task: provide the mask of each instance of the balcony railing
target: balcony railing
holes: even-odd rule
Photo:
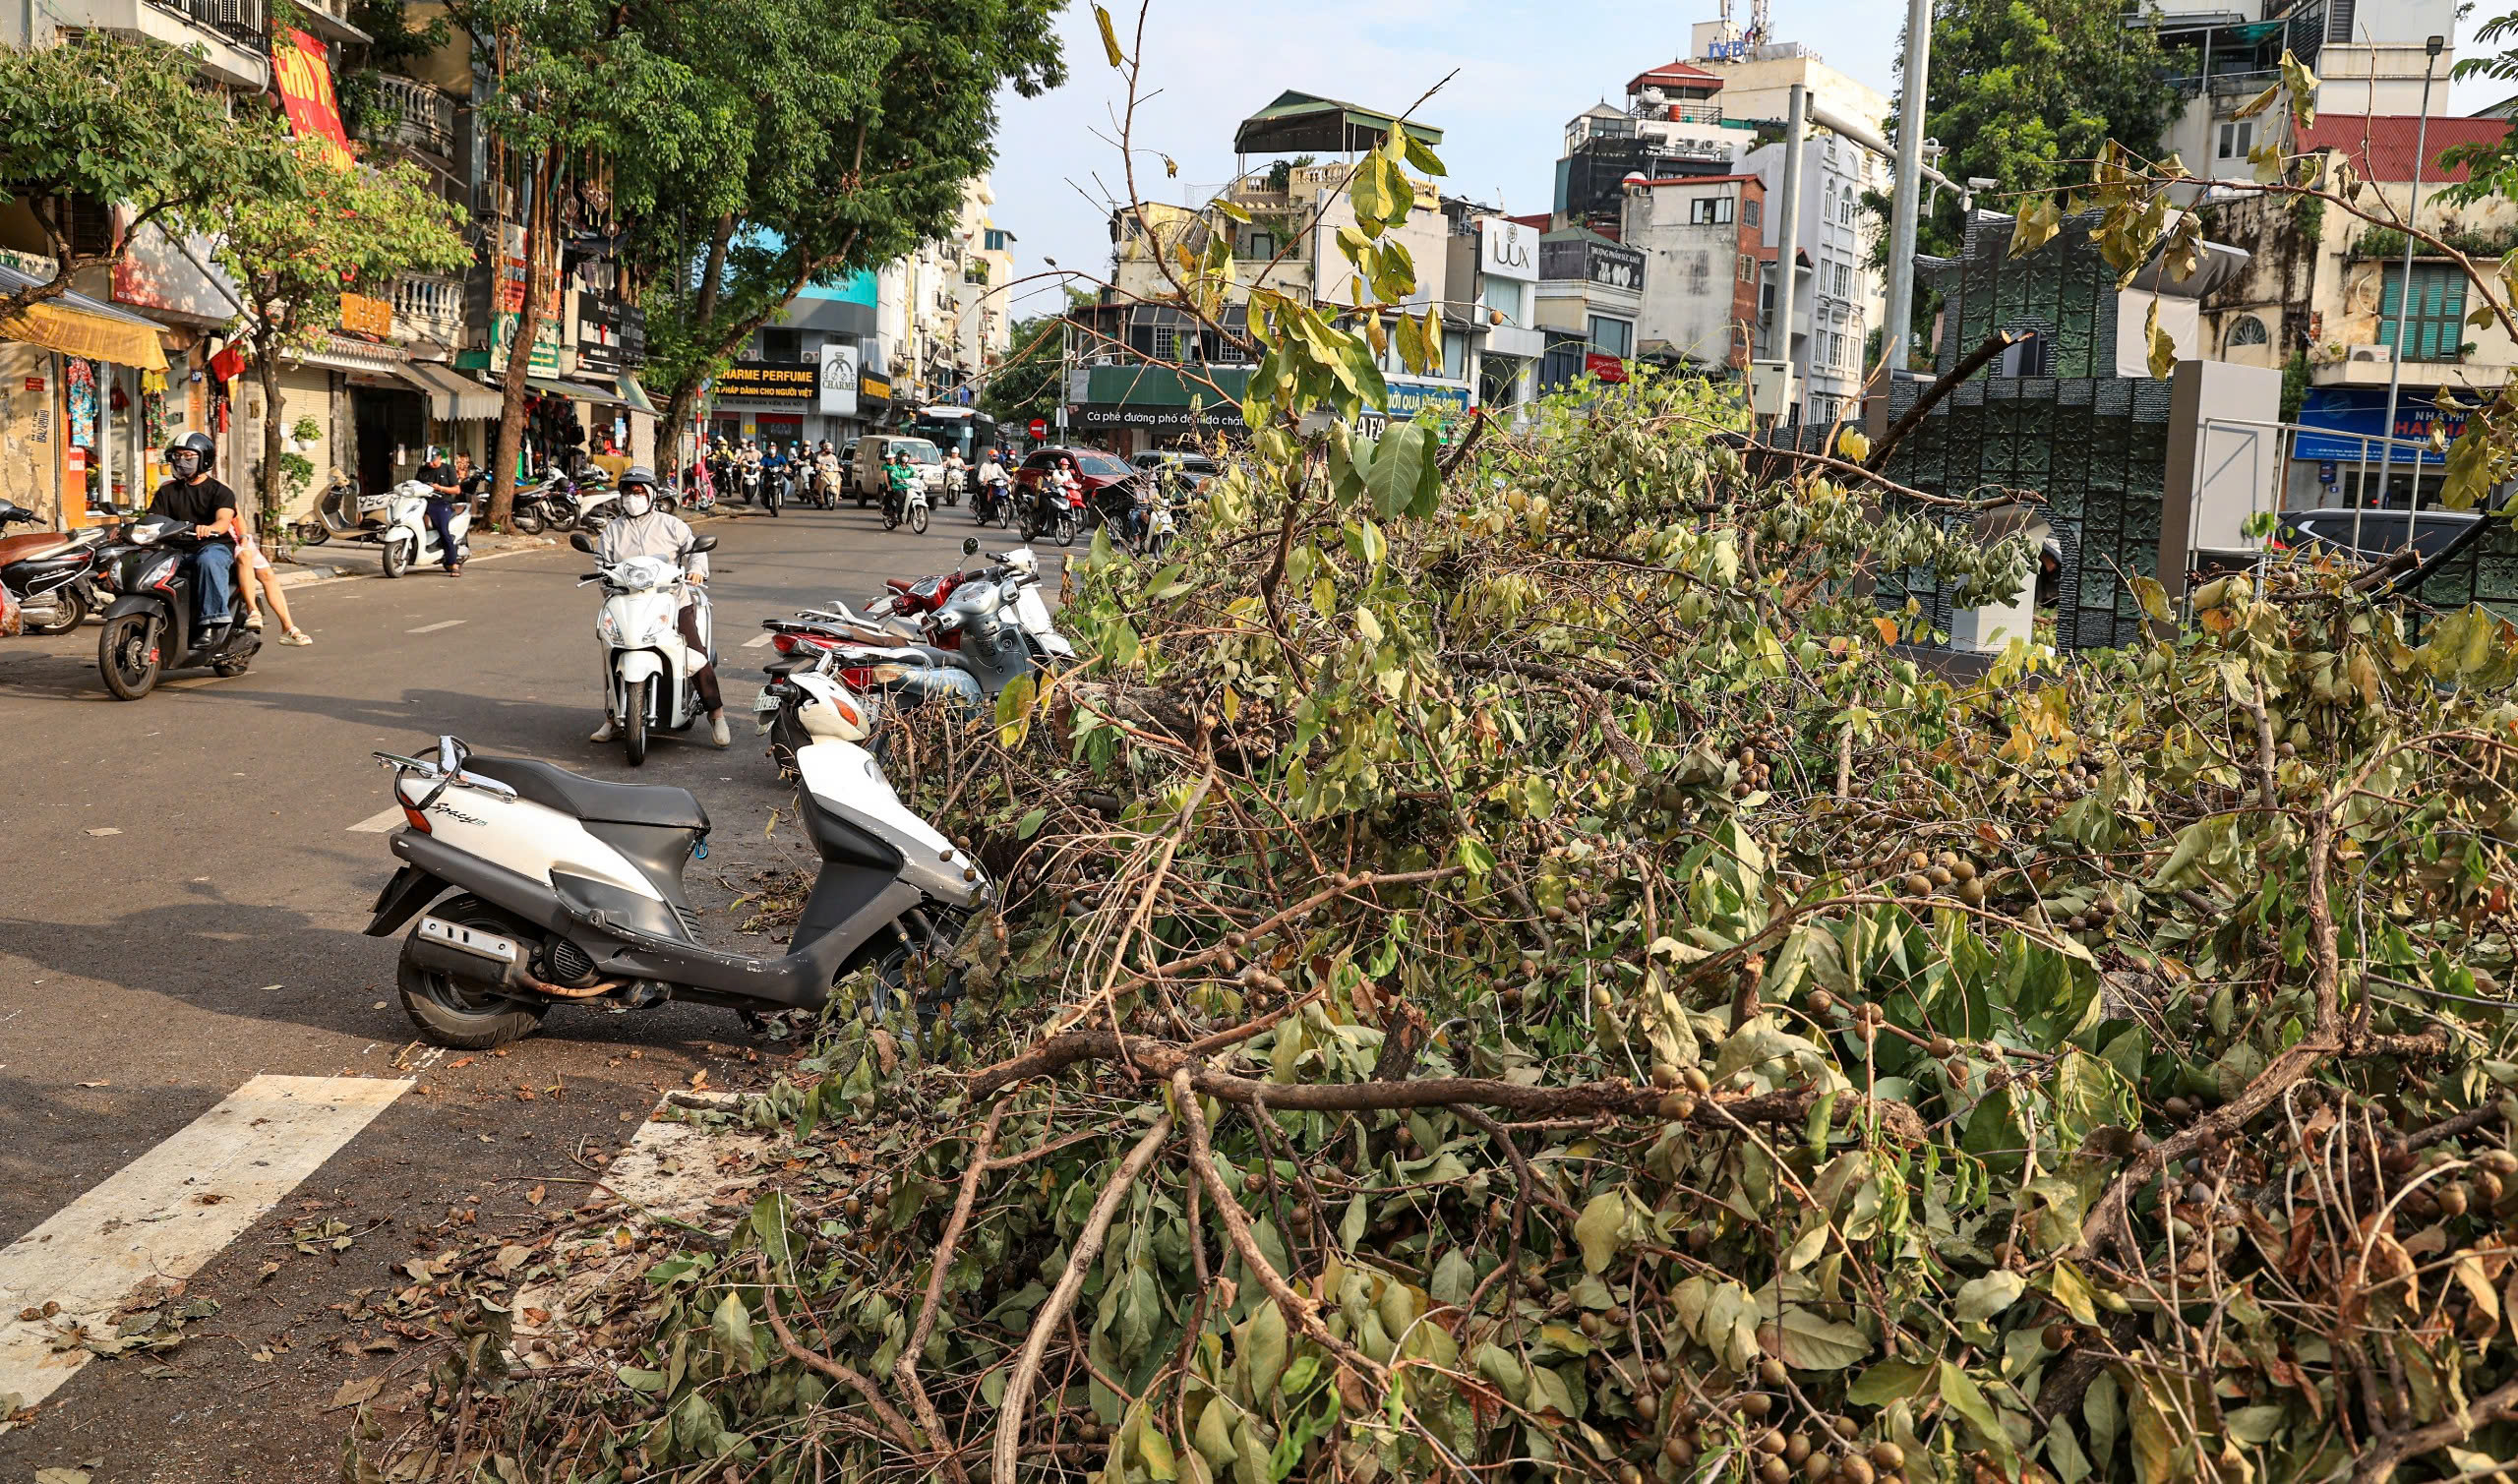
[[[394,334],[400,340],[427,339],[455,348],[463,344],[464,285],[458,278],[415,277],[402,278],[393,295]]]
[[[379,77],[380,98],[390,120],[382,134],[388,142],[428,151],[443,157],[451,157],[454,149],[456,104],[450,94],[424,84],[392,76]]]
[[[241,44],[257,47],[267,34],[269,18],[266,0],[150,0],[153,4]]]

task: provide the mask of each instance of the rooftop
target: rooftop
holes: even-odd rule
[[[1724,86],[1724,78],[1682,60],[1671,62],[1639,74],[1627,84],[1627,92],[1631,95],[1649,87],[1672,89],[1717,90]]]
[[[1243,155],[1307,151],[1356,152],[1376,147],[1399,122],[1393,114],[1291,89],[1241,121],[1234,135],[1234,149]],[[1411,121],[1405,125],[1409,135],[1429,146],[1440,145],[1443,130]]]
[[[2410,182],[2414,177],[2423,120],[2418,116],[2396,115],[2387,116],[2320,114],[2300,136],[2296,146],[2299,151],[2341,150],[2362,179],[2382,182]],[[2463,164],[2443,164],[2441,154],[2452,148],[2497,144],[2510,136],[2512,121],[2501,117],[2431,117],[2427,126],[2427,154],[2419,172],[2424,183],[2463,183],[2468,173]]]

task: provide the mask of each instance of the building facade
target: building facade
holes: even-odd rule
[[[1717,374],[1740,374],[1760,352],[1759,326],[1763,294],[1775,254],[1765,242],[1768,200],[1765,182],[1753,173],[1637,182],[1625,190],[1621,241],[1645,258],[1634,353],[1642,358]]]

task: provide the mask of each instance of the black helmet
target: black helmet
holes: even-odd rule
[[[632,465],[621,475],[618,484],[622,489],[633,484],[647,486],[651,491],[658,483],[656,475],[650,467],[643,465]]]
[[[188,451],[198,454],[200,461],[199,469],[206,473],[214,465],[215,444],[207,433],[193,432],[183,436],[170,445],[165,451],[170,467],[175,454]]]

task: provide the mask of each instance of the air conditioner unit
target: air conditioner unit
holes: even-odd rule
[[[2393,346],[2373,344],[2350,347],[2347,358],[2351,362],[2385,364],[2392,362]]]

